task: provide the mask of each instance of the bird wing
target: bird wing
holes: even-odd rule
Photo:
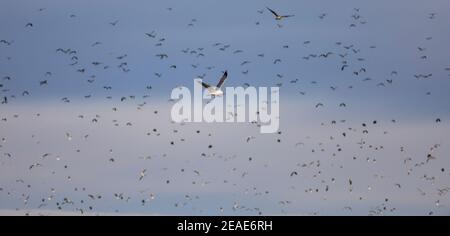
[[[203,82],[199,82],[204,88],[207,88],[212,87],[208,84]]]
[[[216,87],[220,88],[223,84],[227,78],[227,71],[225,71],[219,82]]]
[[[271,9],[267,7],[266,7],[270,12],[276,16],[278,16],[278,14],[274,11]]]
[[[285,18],[289,17],[293,17],[295,15],[284,15],[281,17]]]

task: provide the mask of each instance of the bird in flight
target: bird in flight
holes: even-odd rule
[[[120,21],[117,20],[113,22],[108,23],[111,24],[109,25],[116,26],[116,24]]]
[[[199,82],[204,88],[208,90],[209,94],[213,96],[221,96],[223,95],[223,91],[220,89],[223,84],[227,78],[227,76],[228,74],[226,70],[223,75],[220,79],[217,85],[218,86],[212,86],[208,84],[203,82]]]
[[[139,181],[143,181],[141,180],[145,177],[147,169],[144,169],[140,172]]]
[[[281,20],[285,18],[292,17],[295,15],[279,15],[273,10],[267,7],[266,8],[275,16],[275,20]]]

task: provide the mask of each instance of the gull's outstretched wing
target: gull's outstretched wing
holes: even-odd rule
[[[277,17],[278,17],[278,14],[274,11],[271,9],[267,7],[266,7],[269,11]]]
[[[228,76],[227,71],[225,71],[219,82],[216,87],[219,88],[223,85],[224,82],[227,78],[227,74]]]
[[[199,82],[204,88],[208,88],[211,87],[209,84],[202,82],[199,81]]]

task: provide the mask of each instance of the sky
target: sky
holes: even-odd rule
[[[421,1],[324,1],[133,1],[1,0],[0,5],[0,94],[1,101],[0,114],[0,215],[71,215],[109,215],[114,214],[137,215],[449,215],[450,139],[450,64],[448,55],[450,38],[450,2],[443,0]],[[229,73],[224,86],[280,87],[280,128],[278,133],[261,134],[258,127],[250,123],[172,123],[170,113],[174,101],[169,101],[172,89],[182,86],[193,89],[195,78],[202,77],[205,82],[215,84],[225,70]],[[283,15],[295,15],[277,22],[266,6]],[[168,58],[160,59],[157,54],[166,54]]]

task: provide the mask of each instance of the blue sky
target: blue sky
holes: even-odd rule
[[[86,185],[91,193],[101,194],[103,198],[92,203],[94,213],[157,214],[280,214],[370,214],[371,209],[382,206],[386,197],[392,199],[389,206],[397,209],[383,214],[449,214],[449,196],[436,194],[445,187],[449,177],[449,110],[450,64],[448,57],[450,34],[448,28],[450,3],[444,0],[422,1],[194,1],[23,1],[2,0],[0,4],[0,38],[10,44],[0,43],[0,97],[8,97],[8,104],[0,104],[0,116],[8,121],[0,121],[0,137],[5,139],[1,146],[0,209],[39,212],[57,210],[56,203],[66,196],[77,203],[63,208],[63,212],[74,212],[80,208],[87,210],[87,204],[79,203],[87,194],[73,189]],[[215,83],[224,69],[229,71],[225,86],[273,86],[280,84],[280,122],[282,134],[261,135],[255,127],[248,124],[171,124],[169,95],[176,86],[192,87],[194,78],[203,75],[206,82]],[[276,22],[266,7],[293,17]],[[435,144],[437,159],[418,166]],[[116,191],[132,197],[128,202],[114,200]],[[348,178],[361,180],[350,193],[347,188]],[[303,168],[302,163],[321,161],[321,168]],[[322,192],[332,177],[339,180],[329,192]],[[362,134],[362,123],[370,124],[376,119],[378,125],[369,125],[369,135]],[[39,200],[50,195],[56,196],[39,210]],[[151,173],[142,181],[138,181],[139,173],[144,167]],[[158,196],[143,207],[140,200],[149,198],[150,193]],[[72,55],[56,52],[58,48],[76,50]],[[304,191],[316,187],[322,189],[316,195]],[[378,159],[373,166],[357,160]],[[29,165],[39,162],[43,166],[29,171]],[[249,209],[232,209],[237,201]],[[433,74],[430,78],[416,79],[417,74]],[[294,170],[302,173],[297,177],[288,176]],[[159,59],[156,54],[166,53],[169,58]],[[31,200],[25,205],[22,199],[29,194]],[[29,189],[17,179],[33,184]],[[74,136],[70,141],[65,138],[66,131]],[[404,187],[400,189],[392,188],[399,181]],[[61,161],[74,168],[61,168]],[[326,58],[318,56],[328,52],[334,53]],[[44,153],[52,153],[50,158],[40,158]],[[257,137],[249,143],[245,142],[248,136]],[[403,164],[406,158],[412,158],[411,164]],[[139,158],[148,155],[155,157],[149,160]],[[363,140],[374,145],[358,145]],[[315,109],[316,103],[324,103],[323,107]],[[408,168],[413,168],[413,174],[405,174]],[[94,118],[100,120],[96,125],[90,121]],[[383,146],[383,150],[373,150],[375,146]],[[186,195],[199,197],[189,201]],[[329,123],[334,120],[339,122],[335,127]],[[114,163],[107,161],[113,157],[118,160]],[[38,85],[46,79],[49,85]],[[348,67],[341,71],[344,60]],[[191,174],[199,169],[202,175]],[[145,35],[153,32],[155,39]],[[187,202],[185,207],[173,206]],[[34,27],[24,27],[30,21]],[[30,96],[21,96],[27,90]],[[339,147],[343,150],[335,157]],[[189,176],[179,170],[185,169]]]

